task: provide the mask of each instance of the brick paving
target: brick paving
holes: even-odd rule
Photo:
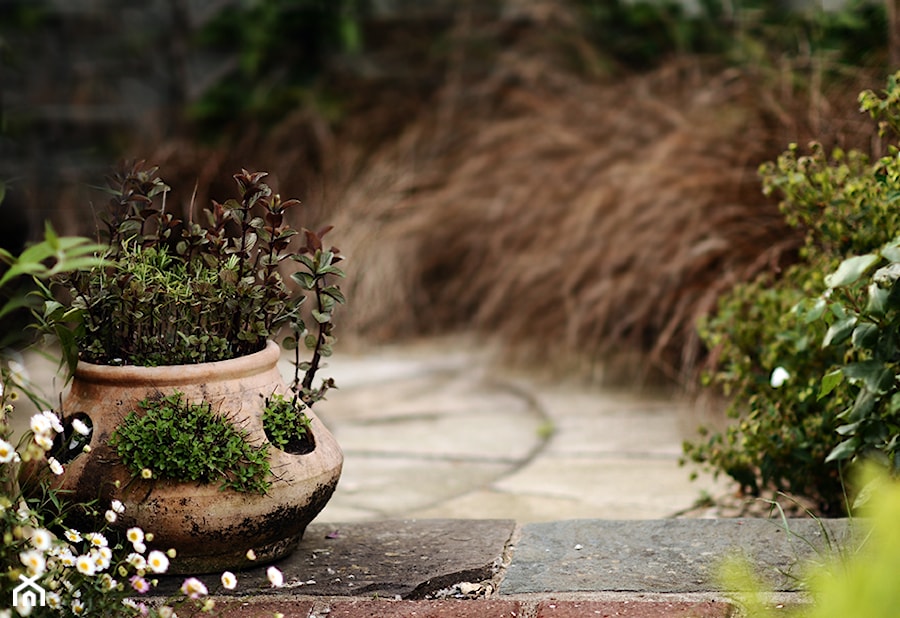
[[[601,618],[610,617],[633,618],[728,618],[734,615],[735,609],[730,603],[712,601],[698,602],[598,601],[545,601],[538,604],[536,618]]]
[[[303,599],[297,600],[262,601],[239,603],[219,603],[217,615],[223,618],[271,618],[279,613],[286,618],[544,618],[729,618],[735,615],[736,608],[727,602],[713,601],[692,602],[628,601],[583,601],[561,600],[530,601],[516,600],[456,600],[396,601],[371,599],[316,601]]]

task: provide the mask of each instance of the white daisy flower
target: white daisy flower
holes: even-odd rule
[[[43,416],[47,418],[53,430],[57,433],[63,433],[64,429],[62,425],[58,416],[53,412],[49,410],[42,411]]]
[[[49,550],[52,544],[53,536],[48,530],[41,528],[37,528],[32,532],[31,539],[31,543],[34,548],[40,551],[45,552]]]
[[[85,575],[92,576],[96,573],[96,566],[93,558],[89,555],[81,555],[76,558],[76,569],[81,573]]]
[[[197,599],[208,594],[207,588],[201,581],[193,577],[185,579],[181,588],[181,592],[192,599]]]
[[[64,469],[61,463],[55,458],[51,456],[52,457],[48,457],[48,464],[51,470],[54,474],[58,476],[64,474]]]
[[[72,420],[72,427],[74,431],[83,436],[89,435],[91,431],[89,427],[81,420],[76,418]]]
[[[152,572],[157,573],[165,573],[169,566],[169,560],[165,554],[158,550],[152,550],[147,557],[147,564]]]
[[[50,419],[42,414],[34,414],[30,420],[30,429],[36,434],[47,434],[51,432],[52,428]]]
[[[0,439],[0,463],[8,463],[17,459],[18,455],[13,445],[5,440]]]
[[[138,570],[143,570],[147,568],[147,564],[146,560],[143,555],[135,552],[131,552],[126,558],[126,562],[131,565]]]
[[[281,571],[277,568],[271,565],[266,572],[267,577],[273,587],[282,587],[284,583],[283,579],[283,575]]]
[[[62,606],[62,602],[61,598],[59,594],[53,591],[48,591],[46,594],[46,600],[47,606],[52,609],[59,610]]]
[[[42,450],[47,451],[51,450],[53,446],[53,438],[48,434],[34,434],[34,441]]]
[[[29,550],[24,552],[20,553],[20,560],[31,576],[43,574],[46,568],[46,562],[43,553],[37,550]]]
[[[106,538],[103,534],[94,532],[85,533],[84,537],[90,542],[92,546],[97,547],[104,547],[108,545],[108,542]]]
[[[232,590],[236,587],[237,583],[236,577],[233,573],[229,571],[224,571],[221,576],[221,583],[225,589]]]

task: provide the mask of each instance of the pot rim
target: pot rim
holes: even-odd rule
[[[280,355],[280,345],[272,340],[268,340],[265,349],[248,355],[226,360],[192,364],[153,366],[144,366],[126,365],[122,366],[100,365],[79,360],[74,371],[74,377],[82,381],[96,383],[148,382],[175,385],[196,382],[201,379],[227,380],[239,377],[259,374],[270,370],[277,365]]]

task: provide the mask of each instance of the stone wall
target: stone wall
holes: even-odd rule
[[[138,2],[119,0],[0,0],[0,181],[6,181],[13,196],[0,211],[0,215],[25,208],[31,238],[38,234],[48,219],[61,231],[86,233],[94,228],[89,204],[100,196],[87,185],[101,183],[104,175],[120,157],[125,145],[140,137],[155,142],[176,130],[177,109],[200,96],[216,79],[237,63],[239,50],[212,51],[193,44],[195,32],[227,7],[260,0],[145,0]],[[451,15],[461,3],[450,0],[369,0],[365,14],[369,21],[401,22],[409,28],[409,20],[433,20],[436,15]]]
[[[191,71],[210,62],[227,62],[227,58],[189,57],[186,44],[191,31],[230,1],[146,0],[139,3],[116,0],[0,0],[0,38],[4,49],[0,66],[0,110],[3,122],[0,134],[0,180],[6,181],[19,209],[25,203],[32,238],[47,218],[63,231],[91,229],[92,223],[85,213],[60,206],[88,196],[87,183],[97,183],[120,155],[124,144],[136,137],[158,137],[172,130],[177,110],[192,93],[188,87]]]

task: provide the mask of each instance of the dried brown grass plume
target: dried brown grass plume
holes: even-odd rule
[[[359,145],[352,132],[379,115],[377,104],[346,122],[344,134],[311,133],[321,146],[320,175],[303,189],[335,228],[332,238],[350,258],[346,289],[350,302],[341,315],[342,328],[378,342],[431,333],[471,332],[500,341],[516,360],[542,368],[577,366],[609,376],[681,378],[695,371],[706,352],[695,331],[696,319],[714,311],[718,297],[736,283],[791,260],[802,236],[785,225],[775,203],[762,196],[756,170],[760,162],[773,158],[791,141],[853,133],[854,102],[845,89],[832,99],[818,91],[814,110],[806,94],[773,90],[757,72],[709,66],[695,58],[677,58],[651,73],[616,77],[595,68],[603,64],[569,31],[566,45],[551,44],[553,28],[572,29],[567,17],[549,12],[537,28],[522,27],[523,18],[492,25],[494,41],[502,41],[489,65],[460,52],[444,70],[440,89],[400,122],[388,112],[397,132],[373,129],[380,139],[374,148]],[[281,179],[291,180],[290,163],[304,158],[265,141],[230,152],[230,159],[250,154],[280,165]],[[611,371],[625,359],[633,360],[620,371]]]

